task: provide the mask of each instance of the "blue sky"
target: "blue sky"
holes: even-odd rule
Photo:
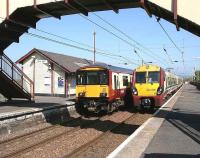
[[[154,17],[150,18],[143,9],[126,9],[120,11],[118,15],[111,11],[95,12],[100,16],[130,36],[135,40],[143,45],[143,46],[149,50],[142,51],[141,47],[137,51],[142,58],[147,62],[152,62],[165,68],[174,68],[173,71],[180,75],[192,75],[194,68],[200,68],[200,59],[196,60],[193,58],[199,57],[200,42],[200,38],[182,29],[178,33],[176,30],[176,26],[162,19],[160,21],[177,45],[184,53],[185,67],[181,61],[181,53],[177,50],[164,33]],[[131,63],[141,63],[140,59],[134,52],[134,47],[129,45],[86,20],[79,15],[71,15],[69,16],[63,16],[61,20],[59,20],[52,18],[43,19],[37,23],[37,28],[58,35],[89,45],[93,46],[93,31],[96,30],[96,47],[100,49],[104,52],[113,53],[125,57],[125,61],[123,58],[111,56],[111,58],[99,55],[97,55],[97,61],[104,62],[113,65],[133,69],[138,66]],[[37,48],[53,52],[89,59],[93,60],[93,54],[89,52],[61,45],[33,37],[24,34],[24,35],[20,37],[20,43],[15,43],[8,47],[5,52],[11,59],[15,61],[32,49]],[[127,40],[132,43],[134,43],[101,21],[91,13],[90,13],[88,17],[97,23]],[[34,33],[70,44],[74,44],[71,42],[50,36],[37,31],[30,28],[29,32]],[[177,60],[180,62],[171,64],[167,56],[163,50],[164,46],[172,60]],[[128,62],[128,65],[123,64]]]

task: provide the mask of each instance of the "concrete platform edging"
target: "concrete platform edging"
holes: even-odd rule
[[[181,87],[162,107],[157,111],[153,114],[153,117],[149,119],[142,125],[130,136],[120,145],[109,155],[108,154],[107,158],[119,158],[123,157],[130,158],[138,158],[142,157],[143,153],[148,146],[154,136],[162,124],[165,119],[165,117],[169,111],[171,111],[178,98],[181,94],[183,87]]]
[[[36,108],[38,109],[30,109],[27,111],[19,111],[16,113],[8,113],[5,115],[0,117],[0,135],[4,135],[14,133],[18,131],[24,130],[24,129],[32,127],[42,123],[51,123],[53,124],[59,122],[64,121],[68,119],[74,114],[76,113],[75,106],[73,105],[69,106],[63,105],[62,106],[48,107],[44,109]]]

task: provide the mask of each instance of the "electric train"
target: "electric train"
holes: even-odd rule
[[[115,109],[121,105],[124,105],[124,102],[130,103],[132,99],[132,95],[130,87],[132,79],[132,70],[122,68],[104,64],[95,64],[89,66],[83,67],[77,70],[76,75],[76,110],[80,113],[85,113],[88,111],[98,112],[102,110],[105,110],[109,112],[113,111]]]
[[[137,106],[143,108],[146,106],[154,107],[155,106],[161,106],[167,96],[172,94],[181,87],[182,83],[183,83],[183,79],[171,73],[156,65],[141,65],[133,71],[133,85],[132,89],[133,97],[133,102],[134,106]]]

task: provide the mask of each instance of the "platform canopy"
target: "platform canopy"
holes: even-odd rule
[[[60,19],[61,16],[81,13],[86,16],[87,16],[89,12],[103,11],[108,10],[112,10],[116,13],[118,13],[119,9],[136,8],[142,8],[146,11],[149,16],[155,15],[168,21],[175,24],[177,29],[182,28],[200,37],[200,18],[198,8],[200,5],[200,0],[194,0],[156,0],[16,0],[0,0],[0,52],[1,52],[14,42],[19,42],[19,38],[23,33],[27,32],[29,28],[36,28],[36,24],[40,19],[50,17],[54,17]]]

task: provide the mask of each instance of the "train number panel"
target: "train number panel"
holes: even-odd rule
[[[160,67],[156,65],[142,65],[135,69],[133,73],[133,85],[132,89],[133,97],[133,102],[135,106],[139,106],[143,108],[146,106],[154,107],[155,106],[160,106],[163,104],[164,100],[168,95],[173,93],[174,92],[180,87],[182,83],[182,79],[179,77],[171,73],[166,71]]]
[[[102,110],[105,110],[109,112],[113,111],[115,109],[121,105],[125,103],[124,102],[127,92],[128,88],[130,91],[130,84],[132,77],[132,71],[127,69],[112,66],[104,64],[95,64],[78,69],[76,73],[77,82],[76,91],[76,108],[79,113],[82,114],[86,113],[87,111],[91,111],[98,112]],[[130,99],[129,101],[131,101],[131,96]]]

